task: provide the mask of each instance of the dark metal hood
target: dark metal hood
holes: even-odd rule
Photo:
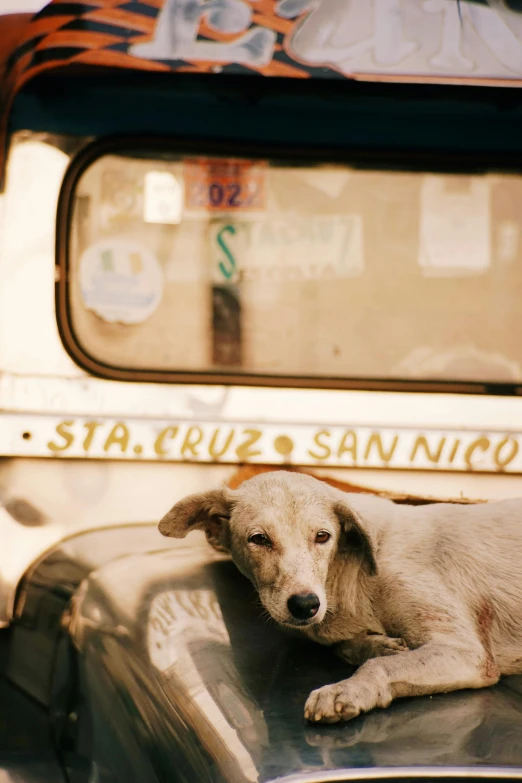
[[[370,713],[342,726],[308,727],[303,718],[303,707],[309,690],[349,675],[348,669],[325,649],[286,637],[264,617],[253,589],[228,560],[213,552],[197,533],[182,542],[164,541],[152,525],[138,528],[101,531],[76,537],[53,552],[34,569],[23,585],[19,604],[21,611],[13,638],[10,677],[27,690],[38,691],[37,679],[50,683],[48,691],[40,687],[40,701],[48,700],[52,711],[56,741],[71,780],[209,782],[214,781],[326,781],[356,779],[499,778],[522,777],[522,677],[505,678],[496,688],[399,701],[387,709]],[[23,667],[24,652],[36,643],[47,650],[48,670]],[[50,606],[54,606],[54,631],[50,619]]]

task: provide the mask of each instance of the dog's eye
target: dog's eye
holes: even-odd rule
[[[331,534],[329,532],[325,531],[319,531],[316,536],[316,543],[320,544],[324,544],[325,543],[331,538]]]
[[[253,535],[249,537],[248,542],[258,546],[270,547],[271,543],[270,539],[264,534],[259,533]]]

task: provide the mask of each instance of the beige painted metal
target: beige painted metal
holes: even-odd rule
[[[165,426],[202,427],[207,438],[216,428],[257,429],[272,433],[272,443],[282,435],[296,440],[306,431],[313,441],[304,443],[304,452],[313,448],[314,433],[330,428],[338,446],[344,430],[368,431],[380,435],[386,447],[394,433],[432,433],[435,439],[446,436],[476,439],[491,433],[508,443],[500,455],[519,437],[522,421],[522,399],[330,391],[125,384],[90,378],[71,361],[62,346],[56,325],[54,306],[54,266],[55,216],[59,190],[69,159],[44,137],[21,133],[13,138],[8,164],[7,191],[0,198],[0,456],[0,487],[2,506],[0,513],[0,625],[10,622],[14,592],[23,572],[47,549],[65,537],[100,526],[136,523],[160,518],[168,507],[186,493],[225,481],[238,468],[234,465],[202,463],[189,454],[173,453],[171,463],[154,451],[154,444]],[[522,476],[499,472],[493,457],[500,444],[491,438],[489,453],[494,462],[472,467],[493,471],[487,475],[463,470],[465,463],[445,464],[443,471],[412,471],[407,459],[395,463],[396,470],[382,469],[387,463],[379,458],[349,474],[342,460],[308,459],[316,472],[351,480],[378,489],[446,497],[459,496],[494,498],[522,495]],[[150,438],[149,454],[136,453],[137,434],[124,463],[117,444],[104,449],[114,427],[120,422]],[[44,453],[50,442],[56,442],[56,425],[72,419],[75,443],[69,459],[58,458],[60,452]],[[86,425],[99,420],[98,439],[85,450]],[[286,459],[284,441],[281,449],[260,455],[279,464]],[[242,461],[236,447],[234,462]],[[293,461],[307,462],[302,456]]]

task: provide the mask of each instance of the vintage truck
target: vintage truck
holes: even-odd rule
[[[262,618],[252,587],[196,534],[181,542],[161,538],[156,523],[176,500],[190,492],[224,483],[234,486],[262,469],[302,470],[352,490],[384,493],[399,502],[478,501],[522,495],[522,92],[522,4],[515,0],[52,0],[0,4],[0,225],[0,600],[1,780],[23,783],[244,782],[326,783],[343,780],[514,779],[522,777],[522,681],[513,676],[491,689],[400,702],[342,726],[308,727],[301,716],[307,693],[347,670],[325,650],[288,639]]]

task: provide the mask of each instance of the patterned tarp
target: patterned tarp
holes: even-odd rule
[[[26,15],[0,18],[0,67],[2,112],[0,132],[4,141],[10,108],[16,94],[28,81],[45,71],[73,66],[118,68],[156,72],[211,72],[216,70],[216,61],[221,72],[258,73],[266,76],[309,77],[315,71],[295,64],[283,50],[283,40],[292,27],[292,21],[275,16],[275,0],[258,0],[250,5],[239,0],[227,0],[215,3],[215,12],[223,18],[229,13],[229,27],[236,28],[242,24],[255,33],[245,56],[237,58],[248,62],[233,62],[234,52],[229,43],[239,36],[209,26],[215,18],[207,20],[203,14],[196,14],[192,28],[199,43],[223,44],[226,50],[214,53],[219,59],[197,60],[173,56],[174,50],[164,56],[145,57],[133,50],[134,45],[151,42],[157,30],[166,0],[90,0],[53,0],[33,17]],[[256,64],[256,54],[263,56],[266,64]],[[194,47],[195,40],[191,41],[188,29],[188,47]]]
[[[520,85],[522,81],[522,0],[337,0],[53,0],[34,16],[0,17],[0,72],[2,96],[1,134],[5,137],[9,111],[15,94],[33,77],[50,69],[91,66],[162,72],[232,73],[295,78],[354,78],[375,80],[420,81]]]

